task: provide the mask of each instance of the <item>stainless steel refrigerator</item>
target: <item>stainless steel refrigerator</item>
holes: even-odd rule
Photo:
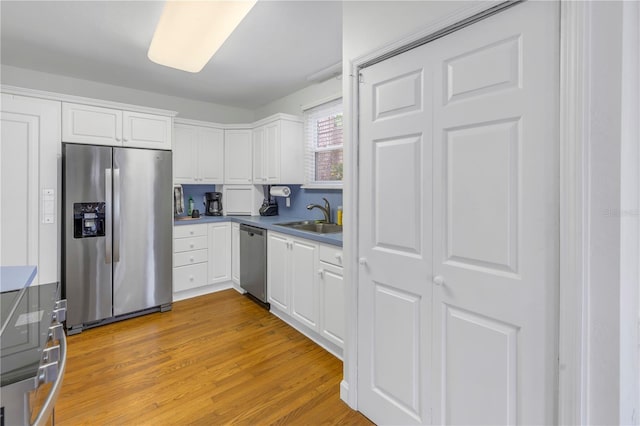
[[[163,151],[71,144],[63,144],[63,186],[64,208],[63,241],[63,281],[68,310],[66,323],[68,332],[73,335],[86,328],[153,311],[170,309],[172,300],[172,160],[170,151]]]

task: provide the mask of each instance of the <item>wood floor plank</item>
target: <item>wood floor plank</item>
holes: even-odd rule
[[[172,311],[152,314],[88,330],[68,338],[67,369],[56,408],[56,422],[61,425],[153,425],[290,424],[299,425],[334,424],[367,425],[373,424],[359,413],[351,409],[339,399],[339,385],[342,378],[342,362],[303,335],[247,298],[232,290],[215,293],[174,303]]]

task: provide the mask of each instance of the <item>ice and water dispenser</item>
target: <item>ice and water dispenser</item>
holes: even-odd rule
[[[84,238],[105,236],[105,202],[92,202],[90,203],[73,203],[74,219],[74,238]]]

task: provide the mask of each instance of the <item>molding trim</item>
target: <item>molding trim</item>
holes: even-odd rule
[[[183,300],[216,292],[233,288],[232,281],[222,282],[224,283],[211,284],[191,289],[175,292],[173,294],[173,303]]]
[[[559,356],[558,423],[570,425],[586,424],[587,358],[588,332],[587,328],[588,308],[588,215],[588,150],[590,101],[589,97],[590,2],[561,1],[560,72],[560,278],[559,301]]]
[[[331,102],[342,98],[343,96],[342,92],[339,92],[315,101],[308,104],[302,105],[301,106],[301,111],[304,112],[308,110],[329,102]]]
[[[0,85],[0,91],[4,93],[63,102],[69,102],[87,105],[126,110],[130,111],[175,117],[179,113],[175,111],[166,110],[122,103],[83,97],[58,93],[6,85]]]

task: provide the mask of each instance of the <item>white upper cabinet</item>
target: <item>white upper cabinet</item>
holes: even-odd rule
[[[145,148],[152,149],[171,150],[171,130],[172,122],[171,117],[136,112],[122,111],[123,123],[122,146],[126,147]]]
[[[224,133],[224,183],[229,184],[243,184],[252,183],[252,131],[249,129],[226,129]]]
[[[171,150],[171,128],[172,120],[170,116],[156,115],[81,104],[69,103],[64,102],[62,106],[62,142],[115,146]]]
[[[174,127],[174,182],[182,184],[222,184],[224,179],[224,130],[217,128],[176,123]]]
[[[304,184],[304,153],[303,122],[299,117],[279,114],[257,123],[253,130],[253,177],[254,183],[265,184]]]
[[[69,142],[99,145],[122,146],[122,111],[112,109],[79,104],[62,103],[62,138],[63,142]]]

